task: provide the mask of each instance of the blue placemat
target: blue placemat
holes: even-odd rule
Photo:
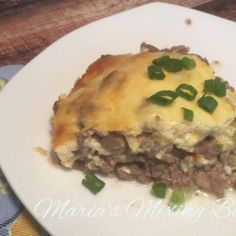
[[[0,236],[31,236],[44,235],[48,235],[41,226],[39,226],[33,218],[27,211],[24,207],[11,189],[0,168]],[[4,88],[7,83],[24,65],[7,65],[9,66],[0,67],[0,90]]]

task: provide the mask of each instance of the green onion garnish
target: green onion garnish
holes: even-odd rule
[[[165,75],[160,66],[156,65],[150,65],[148,68],[148,74],[150,79],[159,80],[163,80],[165,77]]]
[[[183,116],[184,120],[191,121],[193,121],[193,117],[194,115],[193,111],[185,108],[181,108],[183,109]]]
[[[214,94],[219,97],[222,97],[226,96],[227,85],[225,81],[223,81],[218,77],[216,77],[215,80],[215,85]]]
[[[183,207],[183,206],[185,202],[185,196],[184,192],[180,189],[177,189],[173,191],[169,201],[169,206],[171,209],[171,210],[175,211]]]
[[[160,91],[151,96],[148,100],[149,100],[154,103],[162,106],[167,106],[171,104],[178,96],[179,95],[175,92],[170,90],[163,90],[161,91]]]
[[[214,88],[215,80],[211,79],[207,80],[205,80],[204,83],[204,87],[203,92],[206,93],[214,93]]]
[[[89,173],[89,175],[88,173],[82,181],[82,184],[92,192],[92,193],[97,194],[105,185],[105,183],[94,175],[93,173]]]
[[[165,70],[169,72],[178,72],[182,70],[182,65],[181,60],[173,58],[171,58],[165,63],[164,68]]]
[[[186,70],[191,70],[195,68],[196,66],[196,65],[195,61],[187,57],[184,57],[182,60],[182,67]]]
[[[200,107],[207,112],[211,114],[214,112],[218,105],[218,104],[217,100],[213,97],[212,96],[208,96],[204,94],[198,101],[198,103],[199,107]]]
[[[161,198],[165,198],[166,195],[167,185],[163,183],[154,183],[152,187],[152,192],[156,197]]]
[[[176,89],[177,94],[183,98],[189,101],[195,100],[193,99],[195,98],[197,94],[197,90],[192,86],[188,84],[182,83],[184,84],[179,85]]]
[[[159,58],[158,58],[154,60],[153,59],[153,64],[161,66],[165,66],[168,62],[170,59],[170,57],[168,56],[163,56]]]
[[[221,80],[219,77],[217,77],[213,80],[214,79],[208,80],[207,79],[204,83],[204,90],[202,90],[206,93],[211,93],[219,97],[222,97],[226,96],[227,87],[226,82],[222,81]]]
[[[162,66],[166,71],[171,72],[178,72],[182,70],[183,69],[190,70],[196,67],[196,65],[195,61],[187,57],[184,57],[182,60],[174,58],[170,58],[170,57],[166,55],[156,59],[151,63],[155,64],[151,66],[150,65],[148,69],[150,78],[154,78],[156,77],[152,75],[155,74],[155,70],[153,73],[154,68],[156,68],[152,66],[159,66],[158,72],[159,71],[160,71]]]

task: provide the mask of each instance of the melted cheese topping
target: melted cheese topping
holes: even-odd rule
[[[164,142],[171,142],[183,149],[190,150],[198,142],[206,136],[210,134],[214,136],[232,122],[236,116],[236,111],[235,106],[236,96],[234,92],[228,89],[226,97],[221,98],[215,97],[218,102],[218,106],[214,113],[210,114],[201,109],[197,104],[197,100],[201,97],[205,80],[214,79],[214,74],[211,68],[200,57],[188,54],[187,56],[196,62],[196,67],[192,70],[185,70],[175,73],[170,73],[165,71],[166,76],[164,80],[150,80],[147,73],[148,66],[151,65],[153,60],[164,55],[168,55],[173,58],[183,58],[183,55],[172,52],[143,52],[135,55],[107,56],[103,57],[93,64],[76,84],[69,96],[61,96],[59,100],[56,104],[56,114],[53,119],[54,129],[54,138],[53,143],[55,148],[58,148],[67,141],[75,138],[75,134],[92,129],[104,133],[112,131],[120,131],[127,136],[136,136],[143,132],[145,128],[152,129],[160,138]],[[169,106],[164,107],[148,102],[147,99],[158,91],[165,90],[174,90],[182,83],[186,83],[191,85],[199,92],[194,101],[188,101],[179,97]],[[194,112],[194,118],[193,122],[184,121],[182,107],[193,110]]]

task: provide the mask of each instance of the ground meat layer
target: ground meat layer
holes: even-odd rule
[[[99,172],[106,175],[115,173],[118,178],[122,180],[137,180],[142,183],[159,182],[165,183],[172,188],[181,187],[186,188],[194,186],[209,193],[211,193],[219,197],[223,197],[225,189],[232,187],[236,187],[236,155],[236,150],[222,151],[221,146],[217,143],[215,139],[211,137],[207,137],[201,142],[196,145],[193,152],[189,152],[177,148],[173,145],[169,144],[164,145],[157,142],[150,133],[144,134],[139,137],[139,146],[137,150],[133,151],[125,137],[119,133],[113,132],[103,135],[94,132],[86,135],[79,135],[78,140],[79,150],[76,152],[77,160],[72,168],[83,170],[85,172]]]

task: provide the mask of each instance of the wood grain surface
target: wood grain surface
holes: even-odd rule
[[[73,30],[86,24],[101,18],[139,6],[146,3],[153,2],[149,0],[0,0],[0,66],[8,64],[24,64],[28,62],[46,47],[60,37]],[[236,0],[177,0],[162,1],[193,8],[236,21]]]

